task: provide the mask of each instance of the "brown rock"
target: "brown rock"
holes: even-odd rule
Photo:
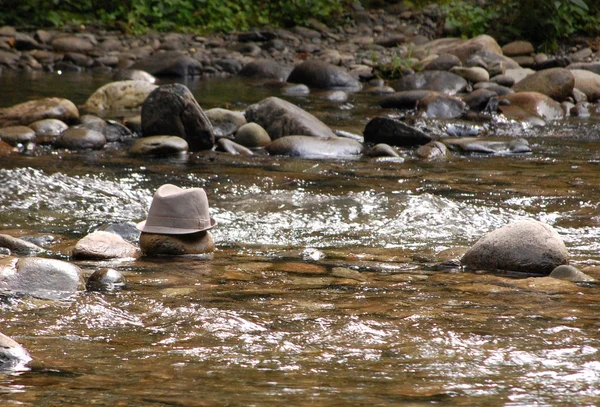
[[[135,258],[139,257],[139,252],[138,248],[127,242],[121,237],[113,233],[102,231],[95,231],[78,241],[73,249],[72,256],[75,259],[92,259],[94,260],[120,258]]]
[[[212,253],[215,249],[215,245],[210,232],[206,231],[191,234],[175,235],[154,234],[142,232],[139,240],[141,249],[145,256],[168,255],[174,256],[179,255],[202,254]]]

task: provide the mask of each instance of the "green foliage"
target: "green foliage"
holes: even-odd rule
[[[350,0],[183,0],[133,0],[127,1],[105,0],[1,0],[6,6],[4,12],[0,13],[0,24],[46,26],[61,26],[71,22],[80,23],[90,23],[117,24],[132,33],[142,33],[150,29],[161,31],[192,31],[196,32],[246,30],[252,27],[269,25],[274,27],[305,23],[312,18],[329,24],[337,22],[349,4]]]
[[[558,42],[575,34],[596,35],[600,33],[600,2],[588,0],[487,0],[485,7],[481,7],[470,1],[463,0],[443,6],[446,13],[446,23],[450,26],[456,28],[464,38],[487,33],[504,42],[516,39],[525,39],[546,47],[555,48]]]

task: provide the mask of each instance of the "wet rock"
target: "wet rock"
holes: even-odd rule
[[[14,146],[18,144],[24,144],[34,142],[36,142],[36,135],[34,131],[29,127],[25,126],[7,126],[9,127],[0,128],[0,140]]]
[[[392,86],[396,91],[423,90],[428,90],[446,94],[449,95],[454,95],[466,89],[467,83],[465,79],[453,73],[442,71],[426,71],[405,76],[401,79],[393,83]]]
[[[253,152],[247,148],[237,143],[225,138],[221,138],[217,140],[217,145],[221,150],[233,155],[247,155],[245,156],[253,155]]]
[[[79,117],[79,112],[76,106],[70,100],[59,98],[44,98],[30,101],[0,109],[0,127],[11,125],[25,125],[40,120],[52,118],[60,120],[67,123],[75,122]]]
[[[406,91],[396,92],[383,98],[379,103],[380,106],[384,108],[410,109],[414,109],[418,105],[419,101],[431,95],[437,95],[438,93],[433,91],[425,90],[412,90]]]
[[[82,38],[75,35],[68,35],[60,35],[53,38],[51,42],[51,46],[58,52],[75,52],[84,54],[93,51],[95,48],[95,44],[88,38]]]
[[[43,120],[39,120],[29,124],[29,128],[30,128],[35,132],[36,138],[39,144],[53,144],[60,134],[68,128],[68,125],[62,121],[57,119],[45,119]]]
[[[572,71],[562,68],[554,68],[540,71],[526,77],[514,85],[512,88],[515,92],[537,92],[548,96],[558,101],[562,101],[569,97],[572,93],[575,81]]]
[[[105,136],[100,132],[83,127],[70,127],[62,133],[56,141],[56,146],[62,148],[78,150],[83,149],[102,149],[107,142]]]
[[[591,117],[592,105],[586,101],[582,103],[578,103],[574,106],[570,105],[565,110],[565,114],[566,116],[570,115],[574,117],[587,118]]]
[[[486,82],[490,80],[490,76],[487,70],[481,67],[455,67],[450,70],[450,72],[460,76],[470,82],[474,83],[481,82]]]
[[[9,257],[0,260],[0,290],[4,295],[25,296],[54,300],[68,299],[78,292],[83,286],[82,272],[79,267],[64,261],[37,257],[17,258]]]
[[[335,136],[327,139],[308,136],[287,136],[276,139],[265,148],[271,155],[279,155],[309,158],[341,158],[359,155],[363,148],[362,144],[356,141]]]
[[[155,136],[150,136],[141,138],[136,140],[130,149],[129,153],[133,155],[154,156],[163,156],[180,154],[188,151],[189,147],[187,142],[180,137],[174,136],[162,136],[159,135]]]
[[[235,135],[235,141],[243,146],[250,148],[263,147],[267,145],[272,141],[265,129],[261,126],[256,123],[247,123],[239,128]]]
[[[254,79],[276,79],[282,81],[286,81],[289,71],[272,59],[257,59],[259,60],[252,61],[243,66],[239,74],[241,76]]]
[[[309,87],[303,84],[292,84],[282,87],[282,94],[286,95],[295,96],[302,96],[309,95],[310,91]]]
[[[304,84],[310,87],[325,89],[342,89],[354,91],[360,90],[361,86],[359,82],[342,69],[338,67],[321,61],[314,60],[310,60],[301,63],[294,68],[287,79],[287,82]]]
[[[137,228],[135,223],[131,222],[124,222],[114,223],[110,222],[99,226],[97,230],[108,232],[115,234],[131,242],[137,242],[139,238],[140,232]]]
[[[448,155],[448,151],[445,145],[438,141],[432,141],[416,149],[416,155],[420,158],[426,160],[441,160],[446,159]]]
[[[137,69],[124,69],[126,70],[121,70],[116,73],[113,78],[116,81],[126,81],[130,80],[137,81],[144,81],[148,82],[152,84],[156,83],[156,79],[157,78],[145,71]]]
[[[534,220],[526,220],[513,223],[491,232],[483,237],[462,257],[461,262],[464,266],[475,269],[494,270],[506,270],[547,275],[551,273],[553,269],[568,262],[569,255],[566,246],[556,231],[549,225]]]
[[[302,135],[326,138],[336,137],[331,129],[311,114],[300,108],[288,102],[276,97],[270,97],[248,107],[246,111],[246,119],[250,122],[254,122],[258,124],[266,130],[272,140],[289,135]]]
[[[9,156],[13,154],[18,154],[19,151],[18,148],[12,146],[5,142],[0,140],[0,157],[4,157]]]
[[[94,271],[90,276],[86,282],[86,291],[111,291],[125,287],[126,281],[123,275],[118,271],[111,268],[102,268]]]
[[[81,259],[96,260],[120,258],[137,258],[139,254],[137,248],[131,244],[127,242],[121,237],[112,233],[104,231],[96,231],[89,234],[77,242],[72,252],[73,259]]]
[[[449,148],[454,151],[460,151],[466,153],[501,154],[519,154],[532,152],[527,140],[523,139],[516,139],[507,141],[465,137],[466,138],[452,139],[443,139],[442,142]]]
[[[552,270],[549,276],[553,278],[574,282],[596,282],[596,280],[590,276],[584,273],[575,267],[568,265],[561,265]]]
[[[507,88],[511,87],[515,84],[515,80],[513,77],[506,75],[502,74],[504,75],[497,75],[490,79],[490,81],[496,84]]]
[[[209,119],[213,127],[213,130],[216,137],[228,137],[232,135],[243,125],[247,123],[245,116],[240,112],[219,108],[214,108],[206,111],[206,115]]]
[[[375,145],[363,152],[367,157],[393,157],[398,158],[400,156],[396,150],[392,147],[387,144],[381,143]]]
[[[526,55],[530,55],[534,53],[534,47],[530,42],[526,41],[513,41],[503,46],[502,49],[503,54],[510,57],[517,56]]]
[[[491,112],[495,112],[498,107],[498,94],[489,88],[481,88],[483,89],[478,89],[468,94],[463,96],[462,99],[468,106],[470,110],[479,112],[484,111]]]
[[[467,105],[464,101],[457,97],[437,94],[438,95],[430,95],[420,100],[418,107],[418,111],[428,118],[434,118],[447,119],[460,117],[467,109]]]
[[[19,370],[33,358],[31,356],[23,346],[11,338],[1,333],[0,334],[0,372],[15,370]]]
[[[519,120],[524,119],[531,115],[547,120],[553,120],[562,119],[564,115],[559,103],[547,96],[536,92],[517,92],[519,93],[507,94],[498,99],[510,102],[510,106],[500,106],[499,108],[506,117]]]
[[[153,234],[142,232],[140,236],[140,247],[144,255],[149,256],[169,255],[171,256],[197,254],[204,254],[211,253],[216,249],[210,232],[203,231],[198,233],[179,235],[175,235]]]
[[[364,138],[365,142],[374,144],[383,143],[388,144],[393,146],[410,147],[420,146],[429,143],[433,138],[422,131],[407,124],[397,119],[382,117],[377,117],[368,122],[364,131]]]
[[[45,252],[45,250],[38,246],[25,240],[13,237],[9,235],[4,234],[0,234],[0,247],[8,249],[12,254],[21,256],[34,255],[39,254]]]
[[[171,135],[180,137],[187,141],[191,151],[207,150],[213,147],[215,140],[212,124],[188,88],[181,84],[171,84],[158,87],[148,96],[142,106],[142,133],[144,137],[156,135]]]
[[[475,125],[471,123],[467,122],[452,122],[447,124],[445,130],[448,135],[452,137],[474,137],[478,135],[484,131],[483,127]]]
[[[429,70],[450,71],[452,68],[463,65],[460,60],[457,56],[450,54],[447,53],[440,55],[436,58],[424,66],[424,70]]]
[[[139,108],[148,96],[157,86],[146,81],[119,81],[109,83],[96,90],[86,101],[82,107],[85,111],[93,113],[98,113],[105,110],[134,109]]]
[[[348,94],[344,91],[339,90],[337,91],[332,91],[326,92],[323,96],[324,99],[333,102],[337,102],[342,103],[347,101],[348,99]]]
[[[600,98],[600,75],[587,70],[572,69],[570,71],[574,78],[574,87],[578,89],[586,95],[589,102],[597,102]]]
[[[532,75],[536,73],[537,72],[533,70],[528,68],[519,68],[515,69],[508,69],[506,70],[504,75],[512,79],[515,85],[516,84],[517,84],[528,76]]]
[[[102,130],[102,134],[104,135],[108,142],[122,142],[132,137],[133,135],[131,130],[122,124],[113,120],[107,120]]]
[[[168,51],[164,52],[159,52],[136,63],[129,68],[145,71],[155,76],[168,76],[183,77],[201,75],[203,71],[203,66],[199,61],[185,54],[178,51]]]

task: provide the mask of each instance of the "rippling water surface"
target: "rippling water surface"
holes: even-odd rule
[[[185,159],[141,159],[128,157],[125,149],[96,152],[47,152],[3,159],[0,165],[0,230],[19,236],[43,237],[58,258],[68,259],[69,249],[82,236],[108,224],[144,220],[154,190],[166,181],[183,187],[202,186],[208,191],[212,214],[219,224],[213,233],[218,249],[211,259],[170,258],[78,263],[87,274],[107,265],[122,272],[129,282],[124,290],[110,293],[82,293],[70,301],[57,303],[28,299],[7,299],[0,304],[0,330],[24,344],[35,359],[26,371],[0,375],[0,399],[7,405],[281,406],[386,405],[594,406],[600,402],[600,298],[597,285],[547,284],[514,276],[467,273],[435,266],[443,261],[456,258],[485,233],[519,219],[535,218],[555,226],[569,248],[572,264],[600,279],[600,134],[597,120],[531,129],[510,122],[493,128],[500,138],[527,137],[534,153],[521,156],[455,156],[446,162],[424,163],[405,150],[405,163],[367,159],[332,161],[307,160],[260,156],[236,157],[214,152],[195,154]],[[0,84],[5,94],[0,107],[42,96],[64,96],[79,104],[108,78],[98,75],[17,77],[4,72]],[[360,133],[370,118],[385,112],[373,106],[374,97],[356,94],[345,105],[325,105],[317,95],[290,100],[315,114],[334,128]],[[257,88],[238,81],[186,82],[204,108],[223,106],[240,110],[278,90]]]

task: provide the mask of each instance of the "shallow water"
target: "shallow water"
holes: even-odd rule
[[[111,293],[82,293],[70,301],[56,304],[30,299],[9,299],[0,304],[0,331],[23,343],[35,359],[26,371],[0,375],[0,398],[5,405],[146,405],[150,406],[259,405],[363,405],[550,406],[597,405],[600,400],[600,298],[597,285],[528,285],[520,277],[469,273],[435,267],[440,262],[457,257],[483,234],[516,220],[530,218],[550,223],[562,236],[570,251],[572,264],[600,278],[600,128],[597,120],[566,122],[534,129],[511,123],[486,124],[487,134],[505,139],[525,136],[533,149],[532,154],[507,156],[456,155],[446,162],[422,162],[405,150],[405,163],[368,159],[323,161],[260,156],[240,157],[211,152],[170,159],[129,158],[125,148],[93,152],[42,151],[32,156],[5,157],[0,165],[0,230],[16,235],[44,237],[57,258],[67,259],[75,240],[106,224],[142,221],[154,190],[166,181],[183,187],[202,186],[208,191],[212,214],[219,224],[213,233],[218,249],[210,260],[189,257],[78,263],[87,274],[107,265],[124,273],[129,283],[124,290]],[[24,75],[4,72],[0,77],[1,107],[41,96],[64,96],[79,104],[109,78],[104,74]],[[359,133],[371,117],[389,112],[373,106],[377,98],[356,93],[344,104],[324,103],[319,94],[287,99],[312,112],[334,128]],[[280,90],[218,79],[187,82],[203,108],[224,107],[238,110]],[[434,122],[423,124],[435,130],[444,126]]]

